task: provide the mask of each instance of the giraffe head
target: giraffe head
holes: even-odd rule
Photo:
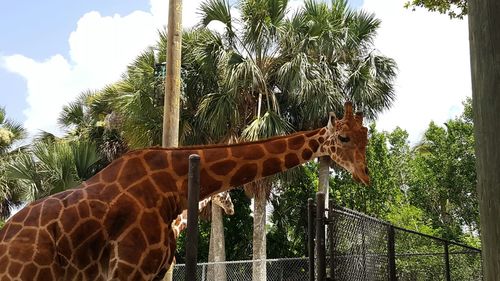
[[[227,215],[233,215],[234,213],[234,206],[231,199],[229,192],[230,191],[224,191],[212,196],[212,202],[221,207]]]
[[[353,179],[364,184],[369,185],[370,181],[366,160],[367,135],[368,131],[366,127],[363,127],[363,117],[362,113],[357,113],[353,116],[352,104],[348,101],[344,107],[344,115],[342,119],[337,119],[333,113],[330,113],[328,124],[326,128],[326,135],[322,150],[328,153],[333,160],[352,174]]]

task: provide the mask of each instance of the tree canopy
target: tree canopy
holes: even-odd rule
[[[468,9],[468,0],[411,0],[405,3],[405,7],[409,8],[410,7],[414,9],[417,7],[422,7],[432,11],[438,12],[444,14],[448,14],[452,18],[462,18],[467,15]]]

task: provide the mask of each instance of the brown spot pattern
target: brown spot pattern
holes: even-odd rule
[[[78,213],[76,206],[71,206],[63,210],[60,218],[60,222],[62,225],[64,232],[69,233],[74,227],[76,225],[75,222],[77,222],[79,218]]]
[[[304,151],[302,153],[302,157],[304,160],[308,160],[310,159],[312,155],[312,151],[309,149],[304,149]]]
[[[231,153],[231,155],[235,158],[239,158],[245,160],[257,160],[262,158],[265,154],[264,150],[259,146],[255,145],[249,146],[251,147],[239,145],[237,146],[230,147]]]
[[[39,221],[42,204],[38,204],[38,205],[32,207],[27,217],[24,222],[24,226],[37,226],[39,225]]]
[[[236,162],[232,160],[225,160],[216,163],[210,166],[210,170],[217,175],[222,175],[220,176],[226,175],[231,171],[233,170],[236,165]]]
[[[135,185],[128,189],[128,191],[132,196],[132,197],[136,199],[141,203],[143,207],[148,208],[154,208],[159,200],[159,196],[158,192],[156,188],[149,179],[141,182]]]
[[[115,239],[136,220],[138,211],[137,207],[132,199],[125,195],[121,195],[115,204],[111,208],[107,214],[104,219],[104,227],[107,231],[110,239],[113,240]]]
[[[296,166],[300,164],[300,160],[299,159],[295,153],[290,153],[285,156],[285,166],[286,168],[290,168]]]
[[[286,141],[283,139],[279,139],[273,141],[264,143],[264,146],[267,151],[272,154],[281,154],[281,153],[285,152],[287,145]]]
[[[142,162],[139,158],[132,158],[127,161],[124,166],[117,181],[124,188],[138,181],[144,177],[147,173],[145,168]]]
[[[271,158],[264,161],[263,164],[262,176],[264,177],[275,174],[281,171],[281,159],[277,158]]]
[[[107,167],[100,172],[101,176],[101,178],[104,182],[108,182],[108,183],[112,182],[116,180],[121,169],[124,161],[123,158],[119,158],[113,162]]]
[[[194,150],[172,150],[171,155],[172,162],[171,164],[173,168],[173,169],[177,175],[182,176],[186,175],[188,172],[189,160],[189,156],[193,154],[200,154],[198,151]]]
[[[204,159],[206,163],[209,163],[221,160],[227,158],[228,154],[228,150],[224,148],[216,148],[218,149],[211,148],[213,149],[208,149],[204,150]]]
[[[300,135],[289,139],[288,142],[288,148],[291,150],[297,150],[301,148],[304,144],[305,143],[305,139],[304,136]]]
[[[176,189],[176,183],[172,176],[167,172],[158,172],[151,175],[151,177],[155,185],[163,192],[168,192],[175,191]]]
[[[9,274],[12,276],[17,276],[19,273],[22,267],[22,264],[18,262],[12,260],[9,266]],[[52,262],[51,260],[50,262]],[[48,278],[47,280],[49,280]]]
[[[319,144],[317,140],[312,139],[312,140],[309,141],[309,146],[313,152],[317,151],[319,146]]]
[[[142,269],[145,274],[153,274],[157,272],[162,262],[162,259],[163,253],[161,250],[157,249],[152,249],[154,250],[150,250],[144,259],[142,265]]]
[[[53,198],[49,198],[43,203],[41,213],[41,225],[46,225],[51,221],[57,219],[62,209],[62,205],[60,201],[56,199]]]
[[[318,134],[318,131],[320,134],[324,134],[320,132],[322,132],[323,131],[324,133],[324,129],[320,129],[322,130],[316,130],[310,131],[305,134],[307,138],[308,137],[311,137]]]
[[[157,214],[153,211],[149,212],[144,212],[141,217],[140,223],[142,228],[149,230],[146,234],[146,238],[148,242],[150,245],[158,243],[161,241],[161,233],[160,220]]]
[[[157,170],[164,169],[168,168],[168,161],[166,157],[166,154],[160,153],[153,151],[149,151],[144,154],[144,159],[148,166],[149,166],[150,170]]]
[[[138,264],[141,256],[137,253],[142,253],[146,248],[146,241],[142,233],[138,228],[135,228],[130,231],[122,241],[118,247],[118,251],[120,259],[132,264]]]
[[[202,184],[201,190],[212,190],[221,186],[222,184],[223,183],[211,177],[205,169],[203,169],[200,174],[200,180],[201,186]]]
[[[257,170],[258,168],[257,164],[253,163],[249,163],[249,164],[242,165],[233,176],[230,181],[231,186],[238,186],[242,184],[246,183],[254,179],[257,174]]]

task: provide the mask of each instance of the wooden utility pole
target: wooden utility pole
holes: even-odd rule
[[[165,90],[164,109],[163,128],[162,147],[178,147],[179,130],[180,94],[181,78],[180,80],[181,58],[182,34],[182,0],[169,0],[169,8],[167,38],[166,74],[165,79]]]
[[[474,122],[475,149],[477,158],[476,163],[478,182],[477,190],[479,202],[482,251],[484,266],[484,281],[500,280],[500,225],[498,220],[500,213],[500,32],[500,2],[496,0],[469,0],[469,30],[471,62]]]

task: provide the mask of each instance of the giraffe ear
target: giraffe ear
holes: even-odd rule
[[[363,124],[363,113],[361,112],[357,112],[355,116],[355,119],[358,124],[362,126]]]
[[[330,112],[329,114],[327,127],[329,131],[333,132],[334,130],[335,132],[335,124],[336,116],[334,112]]]

